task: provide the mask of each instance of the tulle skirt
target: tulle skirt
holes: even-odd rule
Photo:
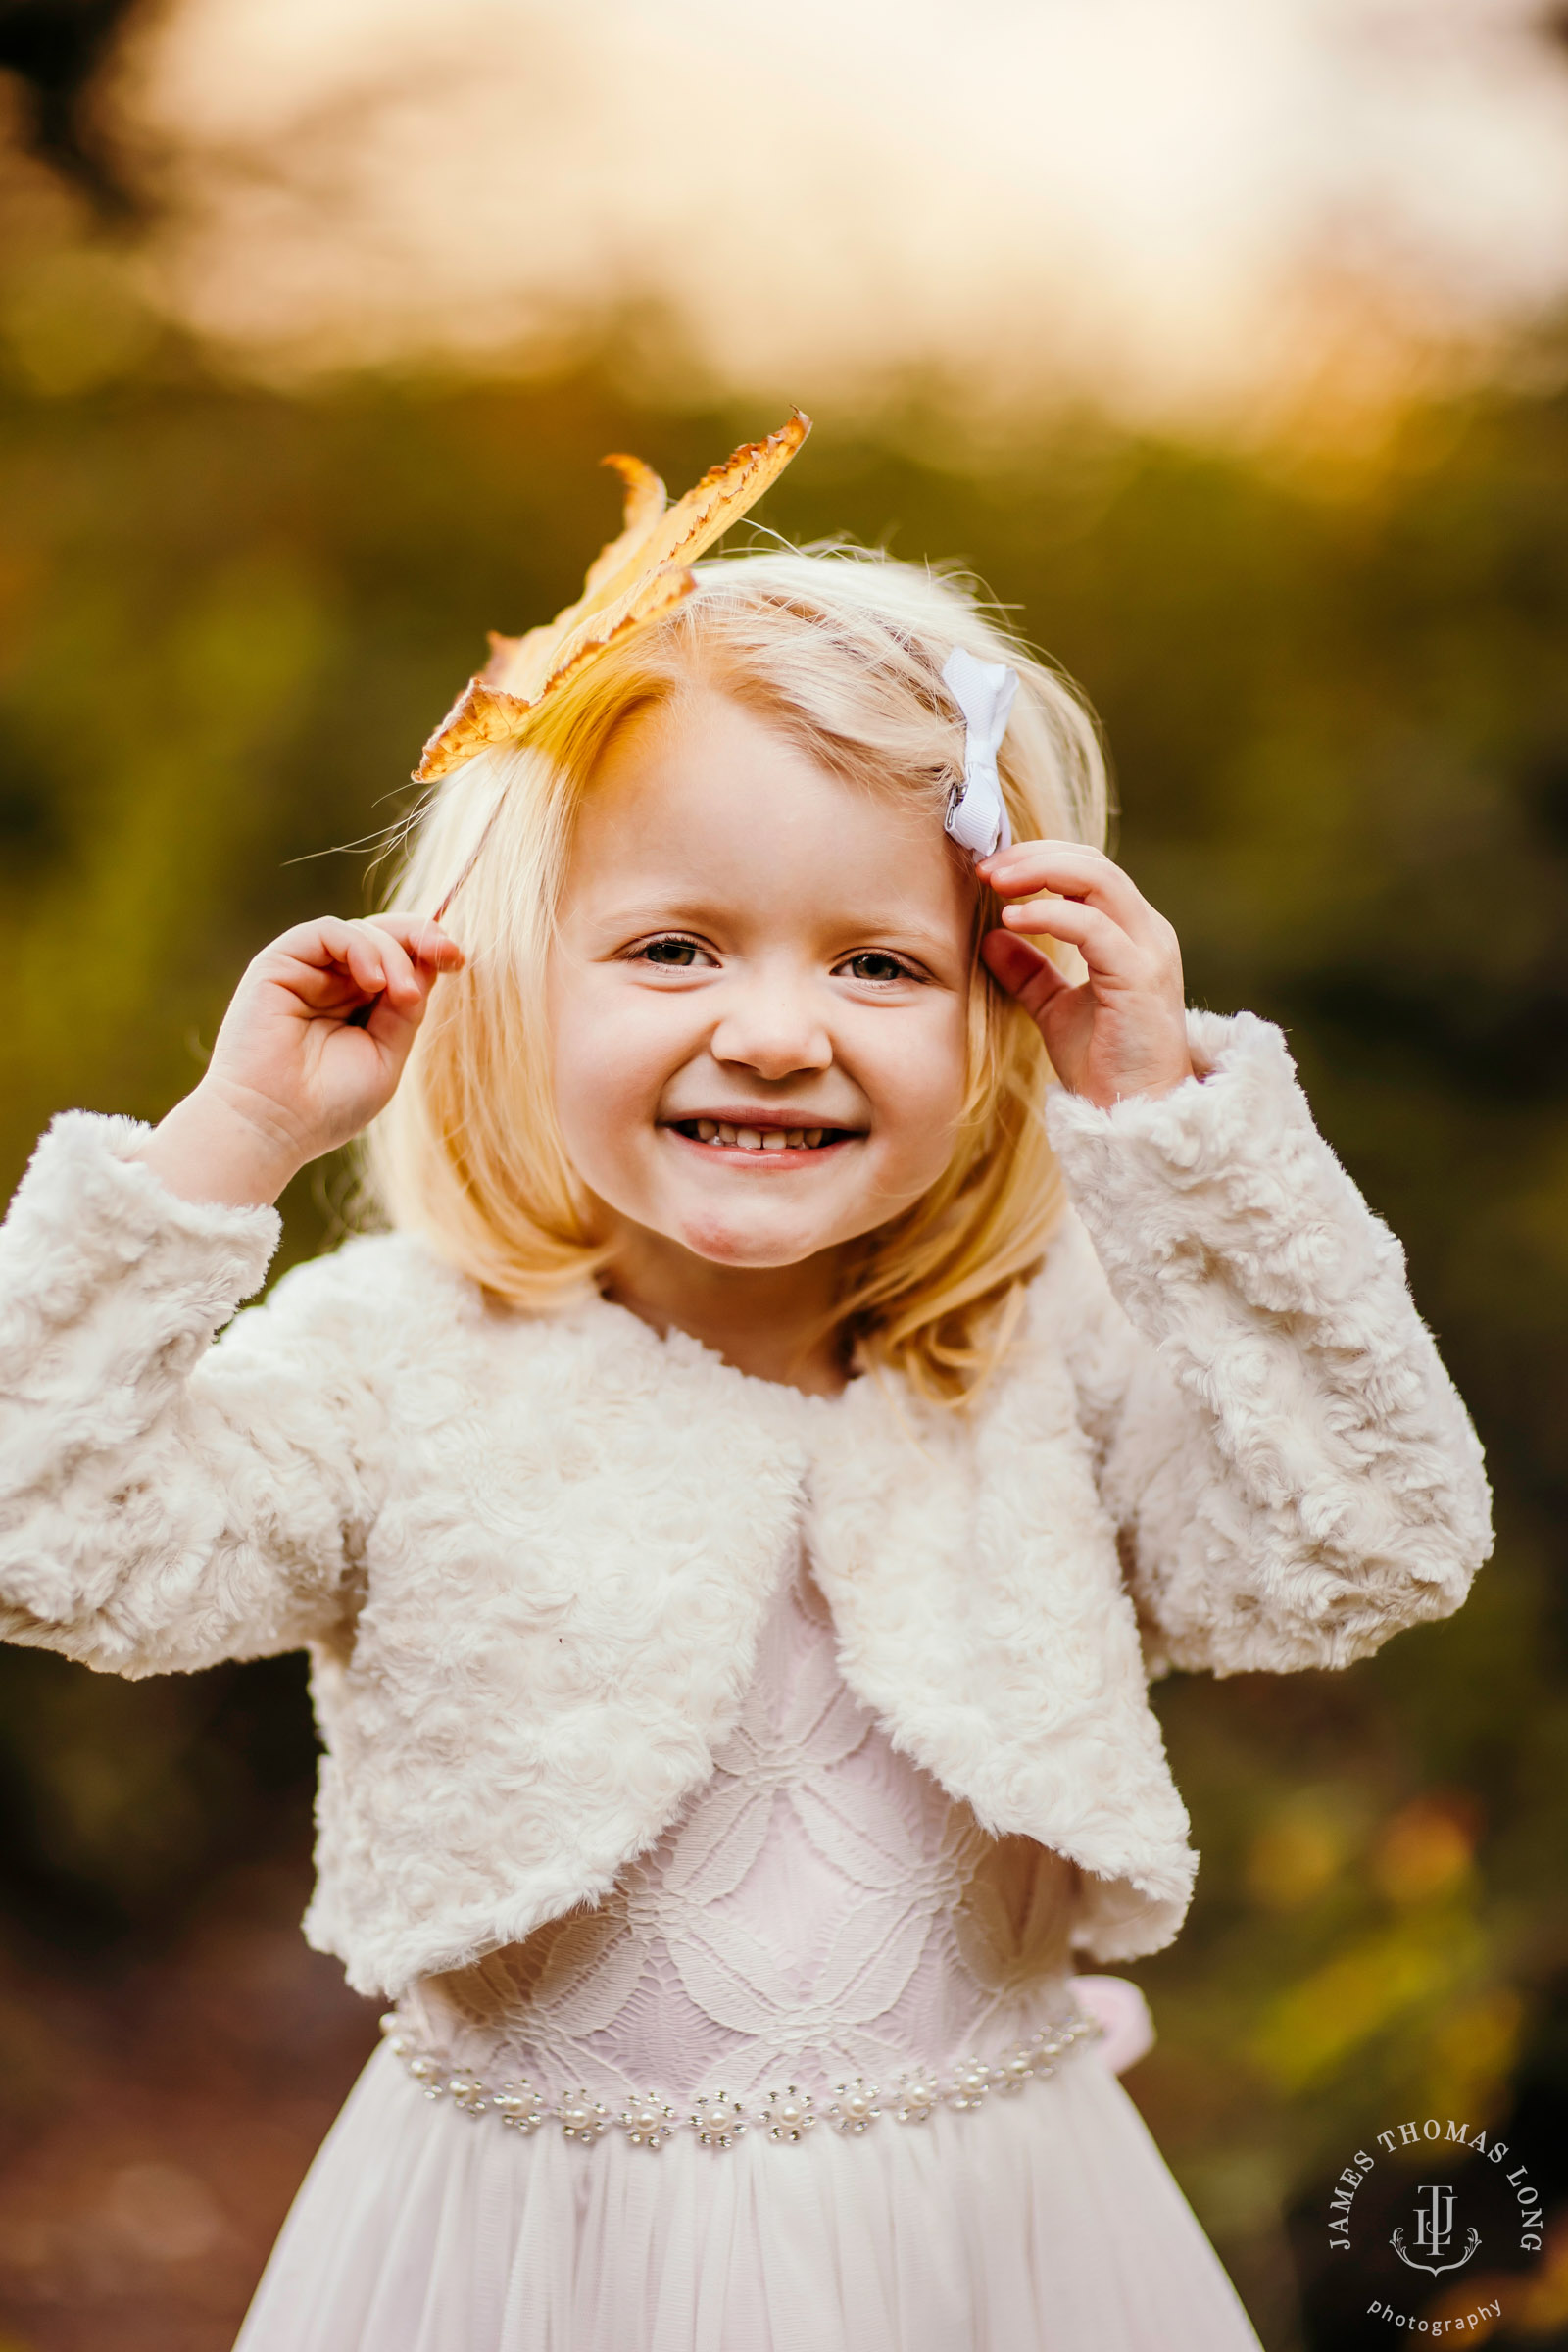
[[[820,2125],[795,2146],[749,2134],[728,2150],[706,2150],[685,2132],[655,2153],[612,2135],[585,2148],[549,2128],[529,2137],[424,2097],[386,2048],[368,2065],[303,2185],[258,2291],[235,2352],[1257,2352],[1257,2340],[1224,2273],[1126,2094],[1094,2049],[1084,2050],[1053,2077],[966,2113],[940,2109],[921,2125],[883,2123],[857,2138]]]

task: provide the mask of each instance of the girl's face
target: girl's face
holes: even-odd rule
[[[973,889],[933,811],[891,793],[845,784],[764,719],[709,690],[636,715],[611,742],[580,815],[551,975],[555,1098],[570,1160],[612,1218],[718,1266],[760,1269],[798,1264],[875,1228],[915,1200],[942,1173],[953,1153],[963,1103]]]

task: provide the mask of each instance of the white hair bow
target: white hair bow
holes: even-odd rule
[[[964,784],[952,795],[945,822],[947,833],[978,859],[1009,845],[1011,833],[1000,784],[997,760],[1018,685],[1017,673],[1008,665],[982,662],[957,646],[944,666],[943,680],[957,703],[966,724]]]

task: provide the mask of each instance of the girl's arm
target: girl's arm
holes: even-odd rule
[[[291,1647],[328,1629],[346,1607],[365,1532],[374,1512],[381,1445],[380,1359],[395,1341],[396,1299],[357,1276],[355,1248],[287,1278],[266,1307],[238,1318],[216,1348],[213,1338],[260,1284],[279,1231],[270,1201],[299,1165],[363,1125],[395,1086],[435,976],[459,956],[440,935],[410,943],[410,926],[304,925],[255,961],[226,1016],[207,1078],[156,1132],[124,1120],[68,1114],[42,1143],[0,1233],[0,1632],[114,1671],[136,1675]]]
[[[1061,1075],[1080,1084],[1052,1098],[1049,1127],[1084,1230],[1064,1234],[1033,1305],[1064,1337],[1153,1662],[1229,1671],[1348,1664],[1404,1624],[1451,1612],[1492,1544],[1480,1445],[1406,1290],[1402,1253],[1316,1131],[1279,1031],[1252,1017],[1179,1016],[1180,968],[1172,935],[1113,867],[1106,883],[1084,851],[1029,843],[1010,853],[998,884],[1078,889],[1072,905],[1008,907],[1013,921],[987,960],[1022,996],[1033,982],[1057,1015]],[[1096,966],[1118,965],[1122,1036],[1166,1082],[1121,1088],[1106,1032],[1095,1059]],[[1090,964],[1085,983],[1038,978],[1015,925],[1070,936]],[[1189,1075],[1173,1068],[1176,1020]]]

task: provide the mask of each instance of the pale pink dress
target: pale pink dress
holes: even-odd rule
[[[743,1718],[716,1755],[714,1776],[610,1898],[459,1973],[425,1981],[400,2007],[396,2035],[367,2067],[301,2189],[241,2333],[238,2352],[1258,2352],[1239,2301],[1099,2046],[1062,2032],[1085,2008],[1068,1976],[1075,1871],[1024,1838],[995,1839],[892,1743],[839,1678],[829,1614],[804,1562],[773,1605]]]

